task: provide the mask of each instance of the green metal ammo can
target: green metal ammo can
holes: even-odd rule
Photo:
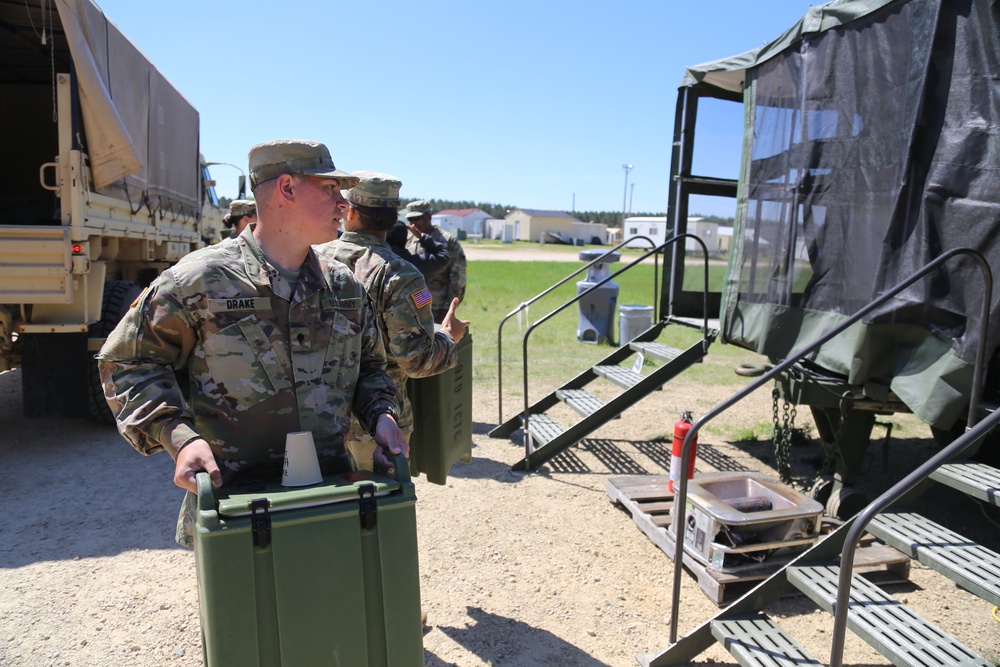
[[[410,378],[407,382],[407,393],[412,406],[414,424],[410,440],[410,466],[413,476],[424,472],[429,482],[441,485],[445,484],[449,470],[456,461],[471,462],[472,440],[472,390],[473,378],[472,335],[468,330],[456,347],[457,362],[455,367],[438,375],[422,378]]]

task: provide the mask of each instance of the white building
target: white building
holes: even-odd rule
[[[499,240],[505,243],[512,243],[515,237],[515,226],[513,221],[492,218],[484,221],[486,231],[485,238]]]
[[[483,236],[486,232],[485,221],[491,218],[489,214],[477,208],[470,208],[466,209],[448,209],[440,211],[432,216],[432,224],[457,236],[460,229],[467,235],[474,235]]]
[[[719,233],[719,224],[716,222],[709,222],[699,217],[688,218],[687,233],[695,235],[702,240],[705,244],[707,251],[710,255],[716,255],[723,250],[721,243],[721,237]],[[692,239],[685,239],[685,250],[689,252],[701,253],[701,249],[700,245]]]
[[[650,244],[644,240],[635,237],[647,236],[657,246],[665,241],[667,216],[635,216],[625,218],[621,233],[621,240],[626,242],[626,247],[651,249]],[[633,243],[632,239],[636,239]]]
[[[646,236],[656,244],[663,243],[666,239],[667,221],[666,216],[626,217],[622,237],[625,242],[635,238],[635,242],[628,242],[626,247],[637,248],[650,248],[649,242],[635,237]],[[728,235],[720,234],[720,225],[716,222],[706,221],[703,217],[688,217],[687,224],[687,233],[695,235],[703,241],[709,253],[713,255],[723,252],[728,251],[732,232],[730,226]],[[701,246],[693,239],[687,238],[684,243],[686,252],[700,252]]]

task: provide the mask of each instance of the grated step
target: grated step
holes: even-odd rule
[[[898,667],[964,666],[975,667],[994,667],[993,665],[868,581],[856,575],[852,579],[848,617],[848,627]],[[787,571],[788,580],[825,610],[832,613],[837,594],[839,569],[836,565],[815,565],[811,566],[790,566]]]
[[[624,388],[628,389],[638,384],[644,379],[642,375],[624,367],[615,365],[607,366],[594,366],[593,371],[607,380]]]
[[[531,414],[528,420],[528,430],[530,435],[539,447],[545,445],[564,433],[564,430],[561,425],[548,415],[540,413],[541,414]]]
[[[558,399],[573,409],[578,413],[585,417],[595,413],[606,404],[597,397],[582,389],[560,389],[555,392]]]
[[[1000,555],[918,514],[905,512],[896,512],[877,515],[866,529],[877,537],[912,558],[916,559],[994,605],[1000,605]]]
[[[711,620],[711,631],[716,638],[743,667],[801,667],[818,666],[822,664],[812,656],[777,624],[764,614]]]
[[[684,351],[661,343],[653,342],[632,342],[629,347],[636,352],[641,352],[646,356],[654,358],[662,362],[668,363],[677,357]]]
[[[1000,469],[985,464],[968,461],[961,461],[945,464],[929,476],[936,481],[956,489],[970,496],[986,502],[995,506],[1000,506]]]

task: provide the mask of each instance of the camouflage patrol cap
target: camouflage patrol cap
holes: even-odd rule
[[[399,193],[402,182],[393,176],[382,173],[367,171],[356,171],[351,175],[358,178],[358,184],[346,192],[344,196],[350,203],[366,206],[399,208]]]
[[[230,204],[230,216],[245,216],[256,215],[256,202],[253,200],[233,200]]]
[[[431,213],[431,206],[429,202],[425,200],[416,200],[406,205],[406,212],[405,217],[408,219],[419,218]]]
[[[346,172],[337,169],[326,146],[318,142],[302,140],[276,140],[257,144],[251,148],[248,155],[251,187],[285,174],[306,174],[325,178],[340,179],[342,188],[350,188],[357,184],[357,179]]]

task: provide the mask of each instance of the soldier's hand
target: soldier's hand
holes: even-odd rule
[[[458,319],[455,313],[459,303],[458,298],[453,298],[448,310],[441,323],[442,330],[451,335],[456,344],[463,338],[471,321],[465,321]]]
[[[176,457],[174,481],[175,485],[193,493],[197,493],[195,477],[198,472],[207,472],[211,477],[213,486],[217,488],[222,485],[221,472],[215,460],[214,455],[208,442],[202,439],[197,439],[184,446]]]
[[[406,226],[410,231],[414,237],[414,238],[419,239],[421,238],[422,234],[417,228],[415,224],[409,223]]]
[[[383,413],[379,416],[374,434],[376,445],[373,456],[374,463],[386,470],[395,467],[389,453],[393,455],[401,453],[409,457],[409,445],[404,435],[391,415]]]

